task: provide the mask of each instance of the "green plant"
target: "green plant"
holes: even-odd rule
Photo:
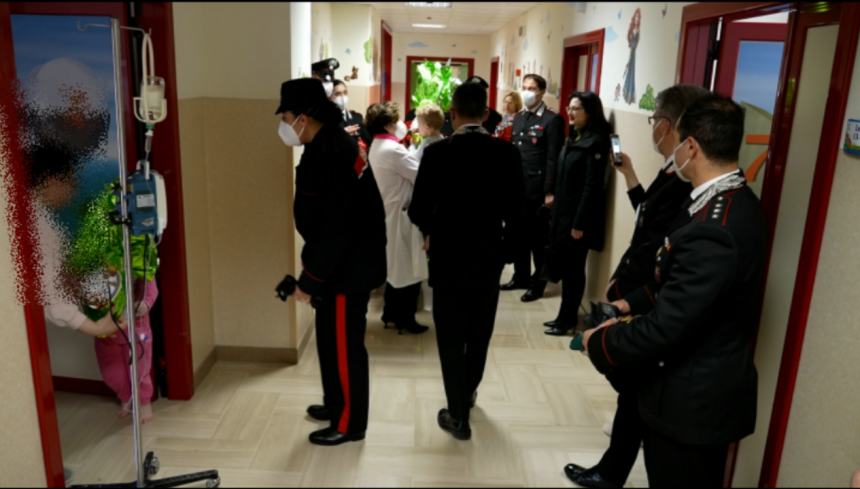
[[[649,83],[646,88],[646,91],[641,98],[639,103],[639,107],[646,110],[655,111],[656,109],[656,100],[654,94],[653,88]]]
[[[454,69],[449,62],[444,65],[437,61],[424,61],[416,66],[418,81],[411,98],[412,104],[417,107],[429,103],[435,103],[444,111],[449,111],[453,92],[459,84],[459,80],[454,75]]]

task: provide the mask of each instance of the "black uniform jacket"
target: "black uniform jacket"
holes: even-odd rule
[[[356,141],[361,140],[369,147],[371,145],[372,139],[364,124],[364,119],[360,113],[353,111],[347,111],[348,117],[347,117],[342,110],[341,115],[341,127],[345,127],[356,124],[359,125],[359,130],[356,136],[352,136]]]
[[[657,270],[661,284],[655,307],[648,314],[636,317],[630,324],[619,323],[597,331],[588,342],[588,354],[598,370],[605,373],[618,369],[637,369],[640,373],[638,391],[640,416],[650,428],[678,442],[689,444],[721,444],[736,441],[754,431],[756,414],[757,377],[751,344],[757,318],[755,303],[761,285],[765,256],[766,224],[758,198],[746,185],[717,195],[685,225],[669,235],[660,253]]]
[[[689,221],[689,215],[682,205],[689,197],[693,186],[681,180],[674,174],[661,170],[646,191],[640,184],[627,193],[634,210],[638,209],[633,235],[629,246],[622,257],[612,276],[614,282],[608,294],[610,300],[627,299],[633,313],[644,312],[653,307],[655,292],[653,283],[656,252],[663,243],[663,238],[673,230],[673,221],[680,218],[680,223],[674,226],[679,227]]]
[[[489,108],[489,114],[487,120],[483,122],[482,126],[489,134],[493,135],[498,125],[502,120],[501,114],[494,109]]]
[[[299,287],[308,294],[369,291],[383,284],[386,278],[386,239],[385,216],[382,200],[371,169],[359,155],[357,143],[338,125],[323,127],[305,148],[296,172],[296,193],[294,209],[296,227],[305,242],[301,255],[303,271],[299,279]]]
[[[564,119],[556,113],[550,110],[544,104],[534,113],[527,110],[520,111],[515,117],[512,128],[512,142],[520,151],[526,187],[525,195],[527,200],[543,202],[545,195],[553,192],[556,186],[555,181],[557,161],[564,139]]]
[[[496,287],[504,263],[511,261],[519,243],[512,241],[521,235],[521,215],[523,207],[523,181],[519,152],[508,143],[479,132],[472,131],[464,134],[457,134],[428,146],[425,150],[417,176],[409,209],[409,217],[425,236],[430,236],[429,260],[429,279],[431,286]]]
[[[572,242],[571,230],[576,229],[584,232],[582,240],[590,249],[602,250],[604,243],[606,208],[606,197],[605,186],[609,147],[608,139],[592,132],[586,132],[575,142],[573,136],[567,139],[559,157],[554,192],[554,201],[551,211],[551,243],[556,244],[568,241]]]

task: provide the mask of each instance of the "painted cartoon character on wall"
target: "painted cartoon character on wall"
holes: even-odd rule
[[[623,97],[627,104],[632,104],[636,102],[635,85],[635,58],[636,50],[638,46],[640,37],[641,12],[638,7],[632,16],[629,27],[627,37],[630,50],[630,56],[624,74]]]

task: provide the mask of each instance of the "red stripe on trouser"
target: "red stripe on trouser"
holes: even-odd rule
[[[344,400],[344,405],[338,426],[338,431],[346,435],[350,417],[350,409],[351,405],[350,398],[349,375],[347,348],[346,317],[346,296],[339,293],[336,297],[336,339],[337,349],[338,369]]]

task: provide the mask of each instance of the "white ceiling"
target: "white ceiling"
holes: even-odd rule
[[[395,32],[411,32],[486,35],[491,34],[499,29],[512,20],[536,6],[534,2],[451,2],[451,8],[427,8],[406,6],[406,2],[356,2],[362,4],[371,5],[376,9],[381,17],[391,28]],[[446,29],[418,28],[412,27],[412,23],[435,23],[447,25]]]

